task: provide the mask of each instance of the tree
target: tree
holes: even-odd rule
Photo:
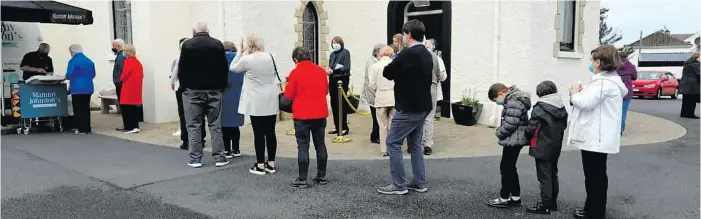
[[[609,27],[606,22],[607,17],[606,13],[610,10],[607,8],[601,8],[600,11],[600,23],[599,38],[600,44],[613,44],[621,40],[623,36],[618,33],[619,32],[614,32],[614,31],[613,27]]]

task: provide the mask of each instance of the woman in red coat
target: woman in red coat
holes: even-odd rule
[[[134,45],[126,45],[124,48],[124,53],[126,57],[124,61],[122,72],[120,78],[122,85],[120,103],[121,110],[124,127],[124,133],[128,134],[139,133],[139,114],[140,114],[138,105],[142,105],[143,70],[143,66],[135,56],[136,53]]]

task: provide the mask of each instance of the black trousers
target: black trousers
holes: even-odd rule
[[[347,119],[347,114],[348,104],[342,96],[340,100],[342,102],[340,106],[338,97],[339,91],[337,82],[342,80],[342,87],[344,91],[348,91],[349,77],[343,77],[339,79],[337,78],[330,78],[329,83],[329,92],[330,98],[334,125],[335,130],[348,130]],[[342,106],[343,112],[340,119],[342,120],[339,128],[339,110]]]
[[[682,104],[680,116],[683,117],[695,117],[696,104],[698,103],[701,96],[699,95],[690,95],[684,94],[682,97]]]
[[[501,189],[500,194],[501,198],[507,199],[513,196],[520,196],[520,187],[519,178],[516,166],[519,154],[522,147],[503,147],[503,151],[500,165],[501,179]]]
[[[228,154],[241,151],[240,150],[240,131],[239,127],[222,127],[221,126],[224,143],[224,151]]]
[[[256,154],[257,163],[263,163],[266,161],[265,157],[265,151],[267,146],[268,159],[267,161],[275,161],[276,150],[277,148],[277,143],[275,131],[276,119],[277,115],[272,115],[268,116],[250,116],[251,120],[251,124],[254,134],[254,142]]]
[[[90,104],[91,94],[72,94],[72,104],[74,115],[74,120],[75,126],[79,132],[84,133],[91,133],[90,108]]]
[[[559,193],[558,170],[558,161],[559,157],[556,157],[548,160],[540,159],[535,159],[536,166],[537,176],[540,186],[540,190],[541,202],[544,206],[548,207],[553,206],[557,206],[557,198]]]
[[[121,96],[121,92],[122,84],[120,83],[115,83],[115,88],[116,88],[115,90],[118,102],[119,104],[119,100]]]
[[[370,108],[373,122],[373,125],[372,130],[370,136],[371,141],[378,141],[380,140],[379,133],[379,125],[377,121],[376,110],[377,109],[371,106]]]
[[[310,160],[309,159],[310,137],[314,144],[317,160],[317,173],[316,178],[325,178],[326,174],[327,161],[328,157],[325,142],[325,130],[327,122],[325,118],[324,119],[304,120],[294,120],[294,126],[296,139],[298,146],[298,150],[299,180],[306,180],[307,178]]]
[[[585,187],[587,195],[584,209],[586,210],[588,218],[604,218],[606,209],[608,182],[608,180],[606,171],[607,155],[608,154],[581,150],[583,168],[585,179]]]
[[[138,128],[139,128],[139,107],[136,105],[132,105],[122,104],[124,105],[120,105],[121,109],[122,117],[125,131],[132,130]]]
[[[187,146],[189,141],[188,134],[186,127],[186,121],[184,113],[183,102],[183,89],[180,89],[176,90],[176,99],[178,110],[179,122],[181,134],[180,136],[184,146]],[[206,134],[206,126],[202,124],[201,131],[202,141],[205,142]],[[204,113],[203,115],[203,120],[201,121],[206,121],[204,118]]]

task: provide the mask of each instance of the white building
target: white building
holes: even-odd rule
[[[40,25],[46,42],[52,45],[52,55],[57,73],[64,72],[69,55],[67,48],[72,43],[82,43],[86,53],[96,64],[99,73],[95,80],[97,91],[113,88],[111,80],[113,56],[110,50],[110,41],[115,38],[122,38],[136,46],[138,55],[145,67],[144,92],[144,115],[147,122],[165,122],[177,120],[176,102],[168,85],[170,65],[178,50],[178,39],[191,36],[191,26],[197,21],[207,21],[212,36],[221,40],[237,42],[248,33],[257,33],[265,39],[266,49],[276,55],[280,73],[284,75],[292,69],[291,51],[297,43],[314,49],[319,64],[327,65],[329,43],[332,36],[342,36],[352,56],[351,87],[359,92],[362,87],[365,62],[370,58],[373,44],[391,42],[391,36],[401,30],[401,24],[408,19],[420,19],[427,25],[428,38],[436,38],[451,77],[443,86],[445,100],[457,101],[467,89],[476,89],[478,97],[485,106],[479,123],[494,124],[498,108],[486,98],[487,88],[493,83],[517,84],[522,90],[533,91],[541,80],[553,80],[559,87],[564,98],[569,84],[585,80],[591,76],[587,69],[589,62],[589,51],[598,46],[599,15],[600,1],[430,1],[427,7],[414,7],[429,1],[402,2],[396,1],[173,1],[64,1],[63,2],[93,11],[94,24],[86,26]]]
[[[626,46],[633,49],[633,53],[628,56],[632,64],[638,67],[638,71],[648,70],[657,71],[664,71],[672,73],[678,78],[682,77],[683,64],[691,55],[693,51],[698,51],[699,41],[699,32],[692,34],[671,34],[669,30],[659,30],[645,37]]]

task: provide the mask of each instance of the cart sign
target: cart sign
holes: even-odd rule
[[[52,117],[67,115],[67,92],[65,84],[29,84],[21,83],[19,94],[21,113],[21,118]]]

